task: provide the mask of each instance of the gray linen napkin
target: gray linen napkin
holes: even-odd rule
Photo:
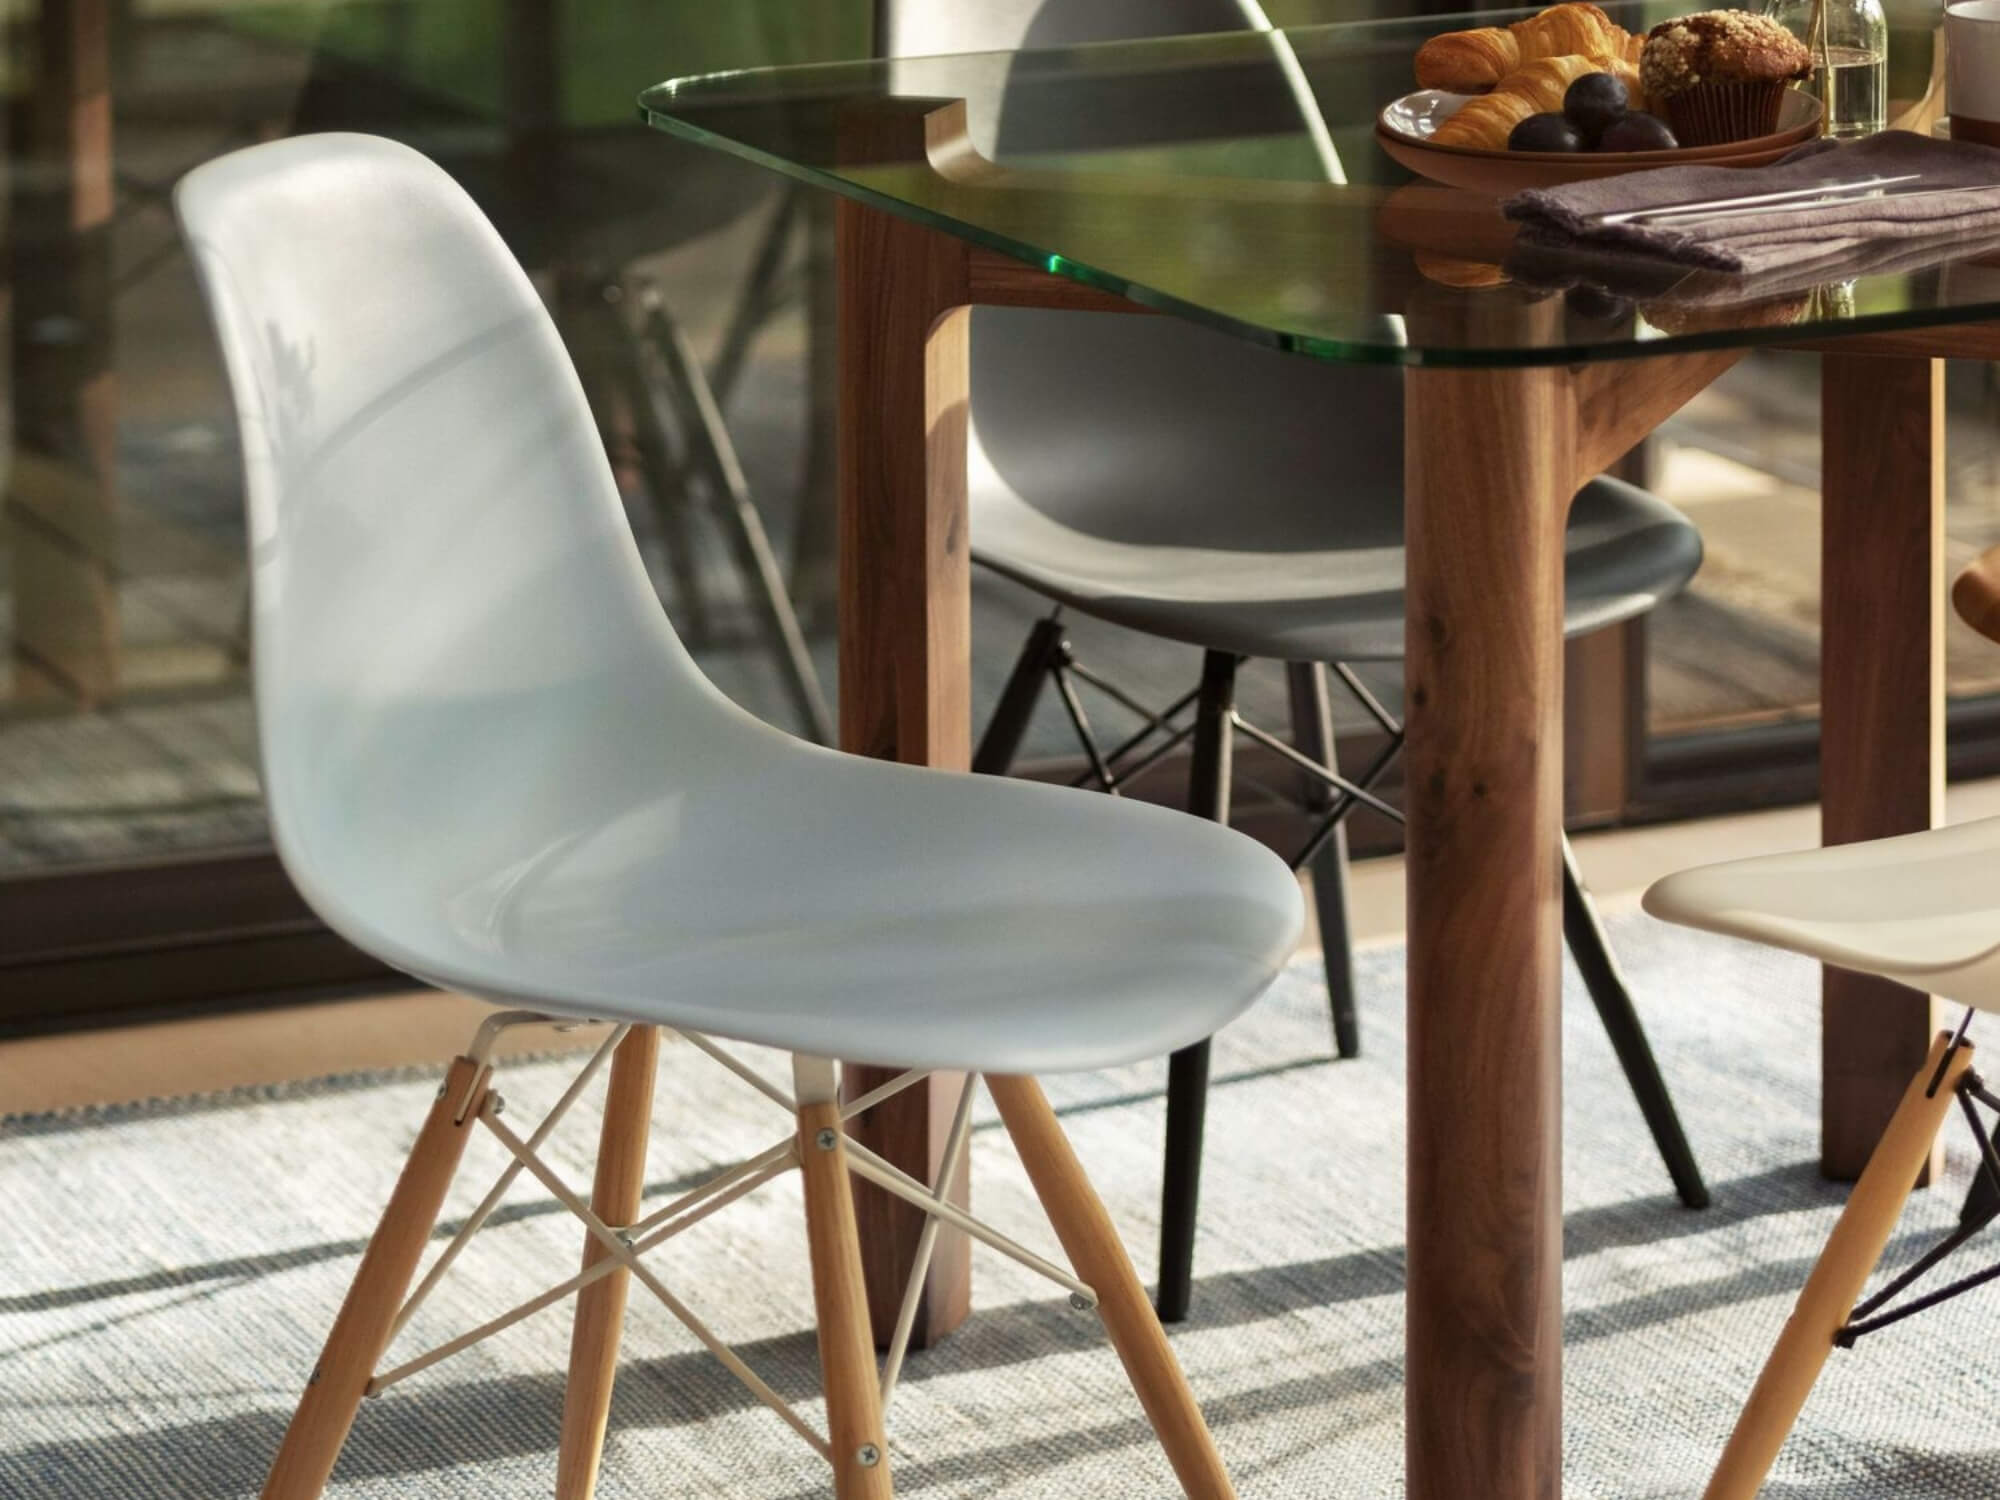
[[[1636,253],[1684,267],[1748,275],[1854,259],[1860,249],[1890,241],[1970,239],[2000,231],[2000,149],[1892,130],[1849,144],[1815,140],[1767,167],[1747,169],[1694,166],[1662,168],[1521,193],[1502,205],[1507,217],[1522,223],[1521,240],[1528,245]],[[1602,225],[1595,215],[1909,174],[1921,179],[1882,193],[1813,206],[1672,227],[1640,224]]]

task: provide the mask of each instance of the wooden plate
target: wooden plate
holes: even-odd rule
[[[1816,97],[1795,89],[1787,91],[1780,110],[1780,130],[1762,137],[1712,146],[1632,153],[1538,153],[1431,144],[1426,137],[1471,97],[1427,89],[1395,100],[1378,115],[1375,137],[1390,157],[1421,176],[1446,185],[1500,195],[1629,172],[1678,165],[1756,166],[1770,163],[1819,133],[1823,105]]]

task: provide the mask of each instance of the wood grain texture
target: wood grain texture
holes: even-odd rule
[[[987,1087],[1076,1276],[1096,1292],[1101,1319],[1185,1493],[1194,1500],[1227,1500],[1235,1493],[1195,1399],[1117,1232],[1036,1081],[1026,1077],[988,1076]]]
[[[837,1500],[890,1500],[892,1483],[865,1281],[838,1102],[801,1103],[798,1115],[798,1137],[818,1334]],[[831,1148],[818,1144],[823,1132],[831,1132]]]
[[[1821,797],[1823,842],[1830,845],[1921,830],[1941,820],[1943,793],[1943,371],[1936,360],[1829,355],[1822,370],[1822,470],[1823,476]],[[1862,1171],[1938,1026],[1931,998],[1890,981],[1828,968],[1823,985],[1822,1169],[1831,1177],[1850,1180]]]
[[[1705,1500],[1754,1500],[1831,1352],[1836,1332],[1846,1324],[1887,1244],[1919,1173],[1927,1167],[1954,1099],[1956,1085],[1972,1062],[1972,1047],[1963,1045],[1953,1056],[1939,1087],[1931,1089],[1950,1040],[1948,1032],[1936,1036],[1925,1060],[1908,1082],[1892,1119],[1849,1198],[1753,1390],[1705,1492]]]
[[[907,763],[961,769],[969,766],[970,557],[966,523],[967,275],[964,243],[844,199],[837,207],[840,438],[839,457],[840,738],[844,750]],[[857,1139],[913,1175],[932,1181],[955,1098],[934,1079],[869,1111],[851,1124]],[[918,1209],[865,1183],[856,1191],[875,1327],[884,1342],[890,1336],[924,1217]],[[970,1244],[961,1233],[940,1235],[912,1342],[923,1348],[962,1321],[970,1306]],[[852,1066],[846,1085],[857,1094],[888,1080],[888,1071]]]
[[[965,519],[968,285],[963,244],[935,232],[843,199],[838,214],[840,388],[841,736],[844,749],[915,764],[964,766],[969,758],[969,553]]]
[[[1980,321],[1925,327],[1887,330],[1836,337],[1803,340],[1780,346],[1836,355],[1896,358],[2000,359],[2000,321]]]
[[[356,1274],[261,1492],[264,1500],[315,1500],[325,1486],[381,1354],[424,1249],[487,1090],[478,1065],[463,1056],[455,1060],[424,1123]],[[459,1110],[477,1080],[470,1107],[460,1119]]]
[[[1004,254],[971,246],[968,261],[968,292],[976,305],[1019,306],[1105,312],[1147,313],[1151,310],[1115,292],[1103,290]]]
[[[1406,373],[1407,705],[1409,1116],[1407,1356],[1407,1467],[1409,1500],[1541,1500],[1561,1493],[1560,890],[1563,539],[1578,447],[1577,382],[1570,370],[1414,370]]]
[[[1743,349],[1725,349],[1654,357],[1638,361],[1613,360],[1587,365],[1575,372],[1577,424],[1576,472],[1580,479],[1609,468],[1659,425],[1743,357]]]
[[[556,1480],[557,1500],[590,1500],[595,1488],[618,1365],[621,1336],[631,1274],[621,1269],[580,1289],[575,1306]],[[625,1228],[636,1220],[643,1190],[659,1047],[659,1028],[635,1025],[613,1053],[591,1200],[593,1211],[611,1228]],[[586,1270],[607,1254],[602,1242],[587,1232],[581,1266]]]
[[[1951,603],[1966,624],[1990,640],[2000,644],[2000,546],[1983,553],[1959,573],[1951,589]]]

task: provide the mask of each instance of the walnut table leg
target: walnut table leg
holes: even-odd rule
[[[1921,830],[1941,820],[1943,783],[1943,364],[1926,358],[1828,354],[1823,359],[1823,479],[1821,800],[1823,841],[1832,844]],[[1823,989],[1822,1168],[1831,1177],[1850,1180],[1861,1173],[1939,1026],[1931,998],[1886,980],[1828,968]]]
[[[1408,617],[1409,1098],[1407,1426],[1409,1500],[1533,1500],[1559,1494],[1561,1474],[1560,935],[1562,541],[1577,449],[1576,387],[1568,370],[1416,371],[1407,373]]]
[[[959,770],[969,766],[970,567],[966,515],[967,285],[964,243],[844,199],[837,206],[839,382],[840,739],[848,751]],[[934,1180],[958,1094],[957,1079],[934,1079],[890,1099],[849,1123],[854,1138],[923,1180]],[[925,1215],[868,1183],[855,1183],[854,1195],[872,1319],[878,1342],[889,1340]],[[969,1310],[969,1243],[961,1232],[945,1231],[939,1237],[911,1341],[919,1348],[950,1331]],[[890,1073],[848,1068],[844,1087],[859,1093],[886,1081]]]

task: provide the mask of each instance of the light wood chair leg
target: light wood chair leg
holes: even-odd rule
[[[891,1500],[893,1491],[870,1315],[833,1065],[813,1059],[795,1059],[798,1105],[798,1142],[836,1500]]]
[[[1972,1060],[1972,1047],[1963,1044],[1954,1055],[1937,1089],[1930,1089],[1951,1038],[1941,1033],[1921,1070],[1914,1076],[1832,1232],[1750,1396],[1706,1490],[1703,1500],[1754,1500],[1835,1345],[1835,1335],[1848,1320],[1884,1250],[1954,1100],[1956,1085]]]
[[[463,1056],[453,1063],[371,1240],[261,1492],[264,1500],[316,1500],[327,1482],[388,1337],[458,1165],[486,1091],[482,1067]]]
[[[619,1270],[581,1289],[576,1302],[557,1471],[556,1500],[591,1500],[598,1474],[618,1363],[620,1341],[630,1282],[630,1272]],[[634,1026],[612,1057],[591,1203],[599,1218],[616,1229],[636,1220],[643,1190],[659,1044],[657,1027]],[[602,1243],[587,1233],[582,1263],[586,1271],[607,1253]]]
[[[987,1076],[988,1089],[1076,1275],[1097,1292],[1101,1319],[1184,1491],[1193,1500],[1232,1500],[1234,1491],[1208,1428],[1124,1247],[1035,1079],[1017,1076]]]

